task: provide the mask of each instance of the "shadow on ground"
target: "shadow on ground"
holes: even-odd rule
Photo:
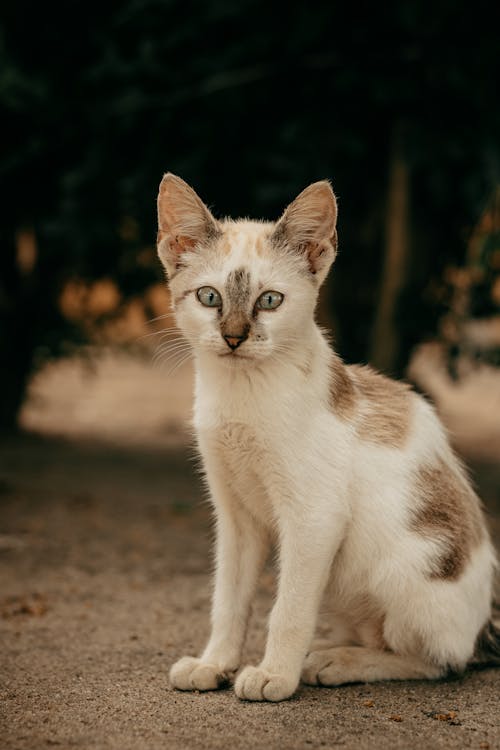
[[[301,688],[293,700],[277,705],[240,703],[230,690],[204,694],[184,694],[170,690],[167,678],[168,666],[181,654],[198,652],[207,636],[210,590],[210,516],[194,461],[184,452],[141,452],[88,443],[71,443],[22,437],[0,444],[0,625],[2,633],[1,746],[11,750],[49,747],[140,749],[173,748],[394,748],[500,748],[500,670],[482,670],[437,683],[418,682],[354,685],[336,689]],[[246,659],[257,660],[263,646],[265,622],[275,583],[269,570],[262,579],[249,633]],[[497,542],[499,538],[500,471],[497,465],[475,466],[475,476],[489,510]]]

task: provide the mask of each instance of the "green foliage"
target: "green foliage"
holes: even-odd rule
[[[0,297],[5,305],[14,306],[13,234],[22,226],[34,226],[40,250],[37,305],[41,305],[37,341],[47,336],[44,323],[59,284],[70,275],[117,276],[126,292],[138,291],[159,271],[137,269],[136,250],[155,241],[155,195],[163,171],[172,170],[191,182],[217,213],[275,218],[297,191],[316,178],[331,177],[340,199],[340,231],[342,259],[334,289],[335,312],[351,322],[342,346],[349,359],[363,357],[380,265],[388,158],[395,136],[401,139],[411,167],[417,260],[413,272],[415,285],[464,252],[467,228],[472,226],[499,174],[500,117],[496,89],[498,78],[497,30],[487,5],[439,0],[430,5],[412,0],[362,6],[337,2],[279,5],[261,1],[125,0],[121,2],[55,2],[46,4],[10,1],[0,25],[0,102],[4,135],[0,166],[3,201],[2,243],[8,248],[1,261],[9,281]],[[134,232],[123,232],[124,223],[135,227]]]

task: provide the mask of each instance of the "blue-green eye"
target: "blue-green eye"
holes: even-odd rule
[[[204,306],[211,307],[222,307],[222,301],[221,296],[218,291],[214,288],[208,286],[204,286],[197,290],[197,296],[199,300]]]
[[[267,291],[261,294],[256,303],[256,307],[261,310],[271,310],[275,309],[280,306],[285,296],[279,292],[275,291]]]

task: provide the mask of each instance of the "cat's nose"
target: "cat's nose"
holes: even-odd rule
[[[224,335],[223,337],[228,345],[233,351],[242,343],[247,339],[247,335]]]

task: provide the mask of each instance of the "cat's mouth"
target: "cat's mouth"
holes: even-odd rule
[[[242,360],[247,360],[252,359],[252,357],[242,354],[236,350],[234,351],[230,351],[219,353],[218,356],[222,358],[229,358],[234,361],[235,359]]]

